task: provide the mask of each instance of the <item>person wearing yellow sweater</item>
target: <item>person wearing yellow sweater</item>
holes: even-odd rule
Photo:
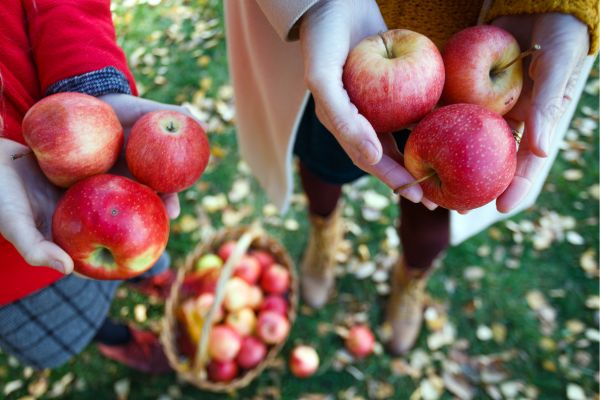
[[[289,201],[291,148],[299,158],[301,180],[309,202],[311,232],[301,267],[302,297],[310,306],[319,307],[325,304],[334,284],[335,248],[343,233],[339,201],[342,184],[350,182],[366,172],[378,178],[392,189],[413,181],[413,177],[392,157],[396,143],[378,135],[350,101],[342,83],[342,69],[350,49],[365,37],[393,28],[406,28],[425,34],[441,48],[454,33],[479,22],[496,24],[513,33],[524,50],[536,42],[543,48],[527,60],[524,90],[517,105],[506,117],[514,122],[524,122],[524,135],[519,149],[517,175],[495,206],[500,212],[510,212],[535,199],[547,171],[546,156],[555,154],[561,137],[553,132],[571,101],[580,82],[576,79],[586,56],[595,52],[598,45],[598,8],[596,0],[494,0],[417,1],[384,0],[257,0],[257,5],[232,0],[227,3],[229,50],[236,101],[239,140],[242,154],[276,204],[285,210]],[[394,270],[386,320],[393,332],[388,348],[395,353],[403,353],[412,347],[420,331],[425,284],[433,263],[450,243],[457,243],[474,233],[455,235],[454,221],[464,222],[456,213],[440,208],[423,197],[422,189],[416,185],[401,192],[400,233],[403,253]],[[302,75],[312,97],[302,101],[302,85],[297,82]],[[303,71],[297,66],[299,51],[303,62]]]

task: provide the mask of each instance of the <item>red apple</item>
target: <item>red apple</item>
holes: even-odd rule
[[[466,104],[454,104],[437,109],[422,120],[415,128],[410,135],[405,148],[404,159],[406,168],[417,179],[434,174],[420,184],[426,197],[443,207],[456,210],[468,210],[480,207],[497,198],[507,187],[513,178],[516,167],[516,144],[510,128],[501,116],[478,105]]]
[[[260,308],[261,311],[272,311],[287,317],[287,312],[288,306],[287,301],[283,298],[279,296],[275,295],[270,295],[265,298]]]
[[[181,191],[188,188],[198,180],[206,167],[210,156],[209,144],[205,133],[201,126],[192,118],[182,113],[171,110],[161,110],[147,113],[135,123],[131,130],[126,147],[126,159],[128,167],[135,179],[162,193],[172,193]]]
[[[242,279],[237,277],[233,277],[226,283],[225,290],[225,294],[223,303],[226,309],[231,312],[241,309],[249,305],[248,304],[250,288],[248,284]]]
[[[286,338],[290,329],[290,324],[287,318],[276,312],[272,311],[262,311],[259,315],[257,329],[257,336],[265,343],[271,345],[277,344],[283,342]]]
[[[214,293],[216,289],[217,283],[221,272],[220,268],[208,268],[193,272],[185,276],[182,286],[183,293],[193,297],[206,293]]]
[[[247,336],[253,333],[256,327],[257,321],[256,315],[252,309],[248,308],[242,308],[242,309],[232,312],[228,315],[225,322],[228,326],[232,328],[238,333],[242,336]]]
[[[260,308],[263,302],[263,297],[264,299],[263,293],[260,287],[256,286],[250,286],[248,296],[248,306],[253,309],[255,309],[255,310]]]
[[[231,240],[222,244],[219,248],[217,252],[218,255],[225,263],[233,251],[236,245],[236,241]]]
[[[31,107],[23,119],[22,128],[24,139],[35,155],[42,170],[51,182],[58,186],[65,188],[86,177],[106,172],[115,164],[124,141],[123,129],[111,106],[95,97],[79,93],[60,93],[46,97]]]
[[[169,235],[169,220],[164,206],[160,198],[149,188],[124,177],[105,174],[86,178],[69,188],[58,203],[53,216],[52,227],[53,240],[71,256],[74,262],[75,271],[83,275],[96,279],[129,279],[146,271],[155,263],[165,249]]]
[[[221,268],[223,264],[223,260],[215,254],[210,254],[210,253],[202,256],[198,259],[195,265],[195,270],[200,271],[204,269],[213,268]]]
[[[296,347],[292,350],[289,362],[289,367],[292,373],[296,376],[302,378],[310,377],[317,371],[319,364],[319,357],[315,349],[311,346],[301,345]]]
[[[372,353],[375,345],[375,338],[369,327],[365,325],[356,325],[351,328],[347,337],[346,336],[345,344],[348,350],[355,356],[359,358],[365,357]]]
[[[261,267],[261,271],[265,270],[273,264],[275,263],[275,260],[272,254],[268,253],[267,251],[261,250],[255,250],[251,252],[251,254],[259,263]]]
[[[252,256],[248,255],[244,255],[238,263],[234,268],[233,275],[239,277],[248,283],[248,284],[253,285],[257,282],[260,276],[261,272],[261,267],[258,261]]]
[[[225,325],[217,325],[213,327],[209,337],[208,350],[211,359],[222,362],[233,360],[237,355],[241,346],[241,337],[235,330]]]
[[[481,25],[468,28],[457,33],[447,42],[443,52],[443,57],[446,76],[442,99],[446,104],[461,103],[478,104],[502,115],[508,112],[516,103],[521,91],[523,82],[522,64],[520,60],[505,69],[501,69],[520,55],[520,49],[517,41],[510,33],[500,28],[489,25]]]
[[[238,372],[238,367],[235,361],[227,361],[221,362],[212,360],[207,366],[207,371],[208,377],[211,381],[218,382],[230,382],[237,376]]]
[[[349,54],[343,70],[343,80],[344,86],[352,102],[378,133],[395,132],[419,120],[434,108],[441,95],[444,83],[444,67],[441,55],[433,42],[424,35],[404,29],[396,29],[365,38]]]
[[[215,298],[214,294],[209,292],[199,295],[196,299],[196,308],[199,314],[202,318],[206,318],[214,302]],[[212,322],[216,323],[222,320],[224,316],[224,312],[222,306],[220,306],[213,317]]]
[[[283,294],[287,292],[289,288],[291,279],[289,271],[283,266],[278,264],[274,264],[263,272],[260,283],[264,291],[271,294]]]
[[[242,342],[241,347],[236,360],[239,366],[244,369],[251,369],[255,367],[262,362],[265,358],[267,354],[267,348],[265,344],[255,337],[250,336],[243,339]]]

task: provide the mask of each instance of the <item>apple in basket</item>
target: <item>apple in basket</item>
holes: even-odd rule
[[[252,309],[248,308],[243,308],[227,314],[225,324],[232,328],[243,337],[250,335],[254,332],[257,324],[257,320],[256,315]]]
[[[241,346],[241,337],[235,330],[228,326],[224,325],[217,325],[212,328],[209,339],[208,346],[209,357],[213,360],[221,362],[234,360],[237,355]]]
[[[256,258],[250,255],[244,255],[234,268],[233,275],[238,277],[242,279],[251,285],[255,284],[258,280],[261,274],[262,270],[261,266]]]
[[[290,324],[286,316],[284,316],[276,312],[266,310],[268,311],[261,311],[258,318],[257,333],[258,337],[265,343],[269,345],[274,345],[283,342],[286,338],[290,330]]]
[[[230,382],[237,376],[238,372],[238,366],[236,362],[232,360],[224,361],[220,361],[212,360],[207,366],[207,374],[210,380],[216,382]]]
[[[264,300],[260,308],[261,311],[272,311],[287,317],[287,313],[288,305],[287,300],[280,296],[274,295],[268,295]]]
[[[261,341],[258,338],[251,336],[243,338],[240,350],[236,359],[239,366],[244,369],[251,369],[255,367],[262,362],[265,358],[267,354],[267,346]]]
[[[262,275],[260,283],[264,291],[271,294],[283,294],[289,290],[290,283],[291,279],[289,271],[283,266],[279,264],[273,264],[264,271]]]

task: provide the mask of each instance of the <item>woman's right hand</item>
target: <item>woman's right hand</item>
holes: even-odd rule
[[[52,216],[60,194],[59,190],[47,180],[41,171],[32,153],[26,156],[13,160],[12,156],[16,154],[25,154],[30,152],[30,148],[8,139],[0,138],[0,195],[0,234],[7,240],[12,243],[27,263],[33,266],[47,266],[66,274],[73,272],[73,261],[67,253],[51,241],[51,226]]]
[[[315,100],[317,117],[334,136],[352,160],[358,167],[375,176],[393,189],[415,180],[403,166],[402,158],[391,135],[378,136],[371,125],[351,102],[342,82],[343,67],[350,50],[364,38],[387,30],[386,26],[377,4],[374,0],[330,0],[318,2],[303,16],[300,27],[300,39],[304,61],[306,83]],[[413,202],[422,202],[430,208],[435,208],[434,204],[423,198],[422,190],[419,185],[415,185],[399,193]]]

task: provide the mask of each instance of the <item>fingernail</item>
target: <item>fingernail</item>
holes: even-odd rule
[[[58,261],[53,261],[51,264],[52,268],[53,268],[64,274],[65,274],[65,269],[62,263]]]
[[[549,137],[550,132],[545,132],[539,137],[537,145],[539,149],[546,155],[548,155],[549,149]]]
[[[409,188],[402,192],[401,191],[401,195],[410,201],[414,203],[418,203],[421,202],[422,198],[416,190],[417,189]]]
[[[373,164],[377,162],[379,158],[379,153],[376,147],[370,140],[365,140],[361,142],[359,149],[362,156],[369,164]]]

